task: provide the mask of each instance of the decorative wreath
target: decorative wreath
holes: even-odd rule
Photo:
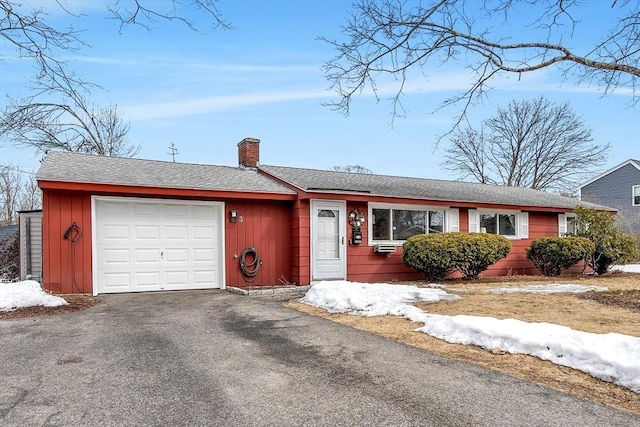
[[[349,224],[353,227],[359,227],[363,225],[365,221],[365,217],[363,213],[362,213],[357,209],[353,209],[350,213],[348,218]]]

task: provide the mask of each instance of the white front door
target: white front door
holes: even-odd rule
[[[346,227],[346,207],[345,202],[335,201],[311,201],[311,224],[312,280],[341,279],[346,279],[346,247],[345,243]]]

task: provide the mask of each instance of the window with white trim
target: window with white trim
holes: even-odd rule
[[[386,242],[403,242],[413,235],[429,233],[440,233],[458,228],[458,224],[446,226],[453,218],[458,218],[457,210],[434,207],[428,207],[386,204],[369,204],[369,234],[371,243]]]
[[[558,214],[558,228],[559,236],[576,235],[577,225],[576,215],[570,213],[568,214]]]
[[[469,220],[469,232],[475,232],[495,234],[501,235],[505,237],[514,239],[521,238],[528,238],[528,213],[516,211],[495,211],[470,209],[468,212]]]
[[[632,193],[633,194],[632,201],[632,205],[635,206],[640,206],[640,185],[636,185],[638,186],[633,186]]]

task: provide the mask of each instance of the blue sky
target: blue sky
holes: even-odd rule
[[[458,110],[451,108],[434,112],[440,103],[469,86],[464,69],[433,69],[427,80],[421,73],[414,73],[403,100],[408,117],[395,119],[392,126],[389,104],[366,93],[355,99],[348,117],[322,105],[336,98],[320,68],[335,52],[318,37],[338,38],[350,7],[350,1],[272,0],[227,0],[220,4],[221,11],[235,29],[198,33],[176,23],[159,23],[151,32],[138,27],[126,27],[121,31],[100,2],[69,3],[71,9],[86,14],[78,19],[52,11],[53,22],[62,26],[72,23],[90,46],[66,58],[83,77],[101,85],[106,90],[94,90],[91,99],[98,105],[117,104],[121,115],[131,123],[130,142],[143,144],[138,157],[170,161],[169,146],[173,142],[179,151],[176,161],[235,166],[237,162],[236,144],[246,136],[261,139],[261,163],[266,164],[325,169],[336,165],[359,164],[381,174],[450,179],[455,178],[440,166],[447,140],[436,145],[437,136],[449,130]],[[559,72],[543,71],[537,74],[500,80],[485,102],[470,112],[471,124],[478,125],[512,100],[533,98],[542,94],[556,102],[568,102],[592,132],[596,142],[613,145],[605,169],[631,158],[640,158],[640,106],[630,107],[631,95],[627,89],[603,97],[596,86],[576,86],[573,81],[563,82]],[[16,96],[24,92],[26,77],[31,70],[19,61],[6,60],[0,63],[2,92]],[[39,164],[32,149],[1,147],[0,164],[10,163],[25,170],[36,170]],[[46,7],[52,0],[39,2],[31,0]]]

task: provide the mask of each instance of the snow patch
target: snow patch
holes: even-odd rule
[[[582,293],[592,291],[596,291],[600,292],[609,290],[605,287],[595,286],[587,286],[575,284],[550,284],[546,285],[531,285],[519,287],[508,287],[489,289],[488,292],[496,294],[513,293],[534,293],[543,294],[566,293]]]
[[[418,288],[414,286],[383,284],[370,284],[341,281],[325,281],[312,286],[301,302],[321,308],[333,313],[346,313],[364,316],[397,315],[425,325],[415,330],[452,343],[480,346],[490,351],[499,350],[515,354],[527,354],[565,366],[580,370],[597,378],[623,386],[640,394],[640,338],[615,333],[599,334],[577,331],[565,326],[548,323],[531,323],[513,319],[499,319],[488,317],[460,315],[452,316],[430,314],[410,304],[419,301],[437,302],[442,300],[460,298],[439,289]]]
[[[63,298],[51,295],[46,293],[38,282],[30,280],[11,283],[0,283],[0,312],[4,312],[13,311],[20,308],[24,308],[32,306],[56,307],[69,304]]]

